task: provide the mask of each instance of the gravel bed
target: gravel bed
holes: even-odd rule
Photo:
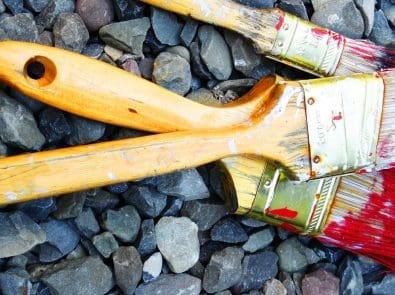
[[[365,258],[274,227],[252,219],[228,214],[221,197],[220,184],[213,164],[132,183],[125,183],[3,207],[0,214],[0,290],[3,295],[98,294],[218,294],[280,295],[355,294],[394,294],[395,275],[384,271],[381,266]],[[219,105],[236,99],[249,89],[262,77],[275,73],[291,79],[308,78],[307,74],[269,60],[255,53],[251,45],[240,35],[151,7],[133,0],[0,0],[0,40],[21,40],[55,46],[96,58],[152,81],[194,101]],[[137,136],[144,133],[112,126],[78,117],[42,104],[12,89],[2,87],[0,97],[0,156]],[[379,44],[394,48],[395,5],[393,0],[236,0],[241,3],[261,8],[278,7],[352,38],[367,38]]]

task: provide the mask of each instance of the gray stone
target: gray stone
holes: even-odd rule
[[[156,38],[163,44],[174,46],[179,44],[181,40],[180,37],[181,31],[184,25],[178,20],[176,15],[170,12],[156,8],[152,8],[151,13],[151,17],[152,27],[154,31]]]
[[[146,79],[151,80],[153,71],[154,60],[155,59],[151,58],[146,57],[148,58],[143,58],[140,62],[139,67],[142,77]]]
[[[40,13],[37,17],[36,20],[37,25],[42,32],[45,29],[52,29],[53,25],[54,25],[55,21],[59,14],[68,12],[70,13],[74,11],[75,7],[74,1],[72,0],[51,0]]]
[[[57,143],[61,142],[63,138],[71,133],[71,129],[66,119],[64,114],[61,110],[50,107],[46,107],[39,115],[39,126],[40,130],[46,138],[46,142],[49,144]]]
[[[178,55],[182,57],[189,63],[190,61],[190,55],[189,51],[186,47],[182,46],[172,46],[174,47],[169,47],[165,49],[165,52],[167,52]]]
[[[49,1],[50,0],[25,0],[24,2],[27,8],[28,8],[33,11],[37,13],[40,12],[48,5]]]
[[[144,256],[148,255],[152,253],[156,250],[156,242],[155,229],[154,220],[152,219],[146,219],[148,220],[143,220],[141,224],[141,233],[137,243],[137,248],[140,254],[140,255]]]
[[[382,5],[381,7],[387,19],[393,27],[395,24],[395,5],[391,4],[393,5]],[[385,3],[385,1],[383,1],[380,3]]]
[[[207,80],[214,79],[213,75],[212,75],[207,67],[204,63],[200,55],[200,51],[199,44],[196,40],[196,42],[192,42],[189,47],[191,55],[191,61],[192,69],[193,73],[197,75],[199,78]]]
[[[45,138],[39,130],[33,114],[25,107],[21,104],[7,96],[5,93],[0,92],[0,138],[5,143],[26,150],[39,150],[45,142]]]
[[[353,290],[353,287],[347,291],[343,290],[343,292],[339,290],[339,278],[330,273],[324,270],[320,269],[309,274],[305,275],[302,281],[302,287],[303,295],[310,295],[323,294],[328,295],[349,294],[349,295],[353,294],[357,295],[358,294],[362,294],[362,290]]]
[[[262,288],[264,284],[267,280],[272,279],[277,275],[278,269],[277,267],[278,257],[274,252],[267,251],[245,256],[242,263],[242,276],[240,282],[231,289],[237,294],[253,290],[257,290]]]
[[[188,274],[183,273],[181,274],[163,274],[159,276],[156,280],[148,284],[142,284],[137,287],[135,294],[138,295],[149,295],[172,294],[178,294],[199,295],[201,290],[201,280]]]
[[[39,261],[41,262],[48,263],[56,261],[60,259],[65,256],[59,249],[52,245],[48,243],[45,243],[38,246],[38,253]]]
[[[120,22],[116,23],[112,23],[102,27],[99,31],[100,38],[107,44],[113,47],[129,53],[139,55],[137,56],[142,56],[143,43],[146,36],[147,32],[150,27],[150,23],[149,18],[143,16],[143,18]]]
[[[86,45],[89,38],[89,33],[83,21],[79,15],[75,13],[61,13],[57,18],[54,24],[53,28],[54,42],[55,46],[61,48],[80,53]]]
[[[95,194],[91,195],[88,195],[85,201],[85,206],[92,208],[93,211],[97,213],[101,213],[106,210],[114,208],[118,205],[119,201],[119,197],[106,191],[102,189],[98,189]]]
[[[308,265],[318,262],[320,259],[314,252],[314,251],[301,244],[297,237],[292,237],[280,243],[280,245],[276,248],[276,252],[279,257],[279,266],[281,270],[288,272],[295,272],[301,270]]]
[[[132,205],[128,205],[123,207],[116,211],[112,210],[108,210],[102,215],[103,227],[109,231],[122,241],[125,242],[133,242],[136,238],[139,231],[141,220],[139,215],[136,209]]]
[[[160,192],[168,195],[177,197],[184,201],[189,201],[199,199],[204,199],[209,197],[209,191],[201,176],[196,169],[187,169],[167,174],[157,177],[157,188]]]
[[[264,227],[268,224],[260,220],[254,218],[243,216],[241,216],[240,219],[240,223],[244,225],[249,227],[256,228]]]
[[[6,9],[6,8],[3,1],[1,0],[0,3],[0,14],[4,13]]]
[[[156,239],[158,248],[167,262],[169,267],[173,272],[180,273],[188,270],[199,260],[199,251],[198,228],[196,224],[186,217],[162,217],[155,226]]]
[[[250,235],[248,241],[243,245],[243,249],[247,252],[253,253],[259,250],[263,249],[269,245],[270,245],[273,240],[275,236],[275,232],[272,228],[268,228]]]
[[[76,248],[66,256],[66,259],[75,259],[82,258],[87,256],[87,254],[82,244],[78,244]]]
[[[109,258],[113,252],[117,250],[119,246],[118,243],[113,235],[109,232],[104,232],[100,234],[93,237],[92,242],[93,244],[101,255],[106,258]]]
[[[279,280],[275,279],[271,279],[267,281],[266,282],[264,288],[264,295],[287,295],[287,290],[283,284]],[[323,294],[321,293],[316,293],[319,294]]]
[[[83,210],[79,216],[74,220],[74,222],[76,226],[81,233],[83,235],[88,238],[90,238],[94,235],[98,233],[100,230],[99,224],[98,223],[93,212],[90,208],[86,208],[88,209]]]
[[[259,8],[271,8],[274,6],[275,0],[235,0],[235,2],[252,7]]]
[[[144,186],[131,186],[128,191],[123,194],[123,196],[127,204],[134,205],[141,215],[150,218],[154,218],[158,216],[166,206],[167,195],[158,192],[154,189],[150,187]]]
[[[371,33],[368,37],[370,40],[380,45],[387,46],[394,46],[395,44],[395,36],[394,32],[391,27],[390,27],[386,18],[382,10],[379,10],[375,12],[374,21],[373,27]]]
[[[182,43],[186,46],[190,46],[190,45],[196,34],[198,28],[198,24],[195,20],[191,19],[187,19],[187,20],[180,34],[180,36]]]
[[[3,4],[10,10],[13,15],[20,13],[22,13],[24,10],[23,5],[23,1],[21,0],[3,0]]]
[[[1,294],[6,295],[25,295],[30,293],[32,286],[31,282],[29,280],[29,275],[24,269],[18,268],[11,268],[6,271],[1,273],[0,274],[0,286]]]
[[[86,55],[93,58],[98,59],[101,55],[102,54],[104,49],[104,45],[100,43],[90,43],[83,49],[82,54]]]
[[[301,0],[283,0],[276,6],[279,8],[285,11],[297,16],[306,20],[310,20],[309,19],[306,8],[303,1]]]
[[[224,291],[223,291],[215,293],[215,295],[232,295],[231,291],[227,290],[226,290]]]
[[[153,254],[144,262],[143,267],[143,282],[148,283],[154,280],[160,275],[162,268],[163,261],[162,256],[160,253],[161,252],[157,252]]]
[[[186,59],[178,55],[172,53],[166,52],[161,52],[157,57],[154,62],[153,69],[152,78],[154,82],[168,89],[181,95],[185,95],[189,90],[191,86],[191,81],[192,77],[189,63]]]
[[[234,92],[238,95],[236,96],[241,96],[247,92],[249,90],[255,85],[257,81],[255,79],[246,78],[242,79],[238,79],[225,81],[221,82],[214,87],[213,91],[217,98],[218,99],[223,103],[227,103],[226,99],[223,98],[227,95],[225,94],[230,91]]]
[[[201,262],[199,261],[190,269],[189,269],[188,273],[191,274],[191,275],[203,280],[205,269],[205,268]]]
[[[12,98],[16,100],[20,103],[22,104],[34,113],[37,113],[41,111],[46,105],[37,100],[30,97],[22,93],[15,89],[10,89],[9,93]]]
[[[387,274],[382,280],[382,281],[376,284],[372,287],[372,294],[375,295],[391,295],[394,293],[395,285],[395,274]]]
[[[361,38],[365,29],[363,19],[361,13],[357,8],[352,0],[338,0],[334,6],[331,1],[321,5],[317,8],[312,16],[311,21],[321,26],[332,30],[342,34],[350,38],[356,39]]]
[[[365,27],[364,31],[364,35],[367,36],[371,33],[373,26],[374,20],[375,4],[376,0],[355,0],[355,3],[358,9],[360,10],[364,20]]]
[[[184,203],[181,214],[189,218],[197,224],[200,231],[204,231],[209,229],[217,222],[223,217],[227,214],[227,208],[222,204],[218,204],[206,202],[196,201],[189,201]]]
[[[213,26],[204,25],[198,29],[198,37],[201,44],[200,51],[200,55],[205,64],[210,72],[214,75],[216,79],[221,80],[227,80],[230,76],[232,72],[232,58],[228,47],[224,39]]]
[[[240,281],[241,277],[242,268],[241,263],[244,253],[242,249],[235,247],[228,247],[219,252],[215,252],[211,257],[210,261],[206,268],[204,273],[203,284],[203,289],[209,293],[213,293],[225,290],[231,287],[236,284]]]
[[[54,44],[53,36],[52,32],[48,31],[44,31],[39,34],[39,38],[38,42],[43,45],[53,46]]]
[[[33,247],[46,241],[46,237],[45,233],[39,225],[37,224],[25,214],[20,211],[15,211],[11,213],[0,213],[0,258],[9,257],[19,255],[32,249]]]
[[[63,295],[75,294],[94,295],[105,295],[114,285],[112,273],[108,266],[104,264],[100,258],[88,256],[78,259],[64,261],[54,265],[46,271],[41,279],[50,289],[54,294]]]
[[[70,193],[72,194],[67,194],[57,198],[56,201],[57,210],[53,213],[54,217],[58,219],[65,219],[78,217],[81,213],[85,202],[86,196],[86,192],[84,191],[79,191],[81,192]]]
[[[248,240],[248,235],[242,227],[238,222],[230,218],[225,218],[214,225],[214,226],[211,230],[211,239],[214,241],[219,241],[227,243],[239,243],[244,242]]]
[[[217,99],[215,97],[212,91],[205,88],[201,88],[196,90],[189,93],[186,97],[191,100],[202,104],[213,106],[219,106],[223,104]]]
[[[121,247],[113,254],[113,258],[114,270],[116,282],[118,286],[122,291],[125,295],[130,295],[134,294],[137,284],[141,280],[142,274],[143,265],[139,254],[137,250],[132,246],[128,247]]]
[[[356,259],[349,255],[344,258],[344,259],[340,265],[338,270],[338,274],[340,278],[340,294],[354,295],[361,294],[364,288],[363,280],[361,268],[359,263]]]
[[[23,212],[35,221],[37,222],[45,220],[49,215],[51,213],[56,210],[56,205],[55,201],[53,197],[49,197],[47,198],[43,198],[31,201],[29,201],[17,204],[16,207],[19,210]]]
[[[91,120],[74,115],[68,114],[68,118],[71,128],[71,135],[67,136],[65,141],[70,145],[80,145],[90,143],[99,140],[104,134],[106,127],[107,126],[103,123]]]
[[[21,255],[14,256],[8,259],[7,263],[7,267],[12,268],[18,268],[25,269],[29,259],[27,256],[21,254]]]
[[[89,31],[95,32],[103,26],[111,23],[114,18],[114,10],[112,1],[108,0],[77,0],[76,3],[76,12],[80,15]]]

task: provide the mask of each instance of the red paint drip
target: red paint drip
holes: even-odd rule
[[[395,253],[394,249],[395,241],[395,169],[385,170],[380,172],[371,185],[370,194],[366,196],[366,202],[364,208],[360,211],[356,213],[349,213],[342,221],[329,223],[324,230],[322,235],[317,238],[320,240],[329,243],[355,253],[361,254],[372,258],[386,266],[393,271],[395,271]],[[383,190],[379,193],[374,191],[382,184]],[[382,182],[378,180],[378,176],[381,176]]]
[[[279,20],[275,27],[276,30],[279,31],[284,23],[284,17],[282,14],[279,18]]]
[[[312,27],[311,31],[314,37],[315,37],[318,39],[324,38],[323,37],[328,35],[329,31],[327,29],[319,28],[315,28],[317,27],[313,28]]]
[[[291,210],[285,207],[283,208],[275,209],[271,210],[268,208],[264,211],[268,214],[273,215],[280,217],[291,219],[295,218],[298,214],[298,212],[294,210]]]
[[[342,120],[343,119],[341,111],[340,113],[339,111],[338,115],[333,116],[333,118],[331,119],[336,120]]]

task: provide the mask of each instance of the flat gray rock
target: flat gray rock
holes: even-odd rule
[[[104,134],[106,128],[105,124],[100,122],[91,120],[75,115],[69,114],[68,119],[71,129],[71,134],[66,137],[65,141],[70,145],[80,145],[90,143],[99,140]]]
[[[73,0],[52,0],[48,2],[48,3],[36,18],[36,22],[40,32],[44,30],[45,29],[52,29],[54,23],[59,14],[67,12],[72,13],[70,12],[74,12],[75,6],[75,4]]]
[[[170,12],[160,9],[152,7],[151,12],[151,17],[152,27],[154,31],[156,38],[163,44],[174,46],[174,45],[178,45],[181,41],[180,35],[183,28],[183,24],[179,21],[176,15]]]
[[[137,250],[132,246],[128,247],[122,247],[118,248],[113,255],[113,260],[116,283],[125,295],[130,295],[134,294],[136,287],[142,276],[142,271],[143,265],[139,254]]]
[[[199,201],[189,201],[184,203],[181,214],[189,218],[197,224],[200,231],[204,231],[209,229],[217,222],[228,213],[226,207],[222,204],[211,203]]]
[[[19,13],[13,16],[3,17],[0,21],[0,29],[4,31],[5,34],[9,39],[18,41],[37,42],[38,40],[38,29],[34,20],[31,14],[25,13]],[[4,39],[4,37],[1,38]]]
[[[247,252],[253,253],[268,246],[273,240],[275,236],[275,232],[272,228],[268,228],[261,231],[255,233],[249,236],[248,241],[243,245],[243,249]]]

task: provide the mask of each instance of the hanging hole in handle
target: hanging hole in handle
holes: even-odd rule
[[[53,82],[56,76],[56,68],[54,63],[49,59],[43,56],[35,56],[27,61],[24,67],[24,75],[27,80],[31,83],[35,85],[40,87],[48,85]]]

